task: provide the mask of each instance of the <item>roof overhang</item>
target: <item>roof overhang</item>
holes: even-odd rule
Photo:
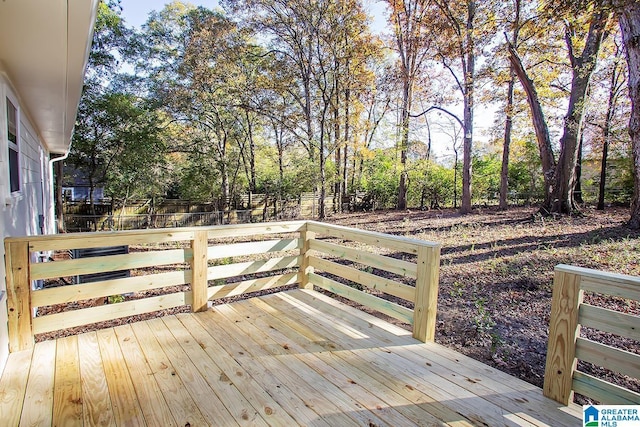
[[[55,153],[64,153],[68,151],[82,91],[84,75],[92,40],[93,31],[99,0],[1,0],[0,5],[0,71],[6,75],[20,101],[23,114],[26,112],[49,151]]]

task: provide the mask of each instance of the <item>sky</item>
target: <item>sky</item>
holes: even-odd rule
[[[171,2],[167,0],[121,0],[121,5],[123,9],[122,14],[128,26],[134,26],[139,28],[146,22],[149,12],[161,10],[166,4]],[[211,9],[217,6],[218,2],[214,0],[190,0],[187,2],[197,6],[204,6]]]
[[[121,0],[121,5],[123,9],[122,13],[128,26],[132,26],[139,27],[146,22],[149,12],[156,10],[161,10],[165,4],[170,3],[170,0]],[[384,15],[385,6],[382,1],[370,0],[365,0],[365,9],[374,19],[374,26],[381,28],[385,25],[386,19]],[[219,3],[215,0],[186,0],[183,2],[192,4],[196,6],[203,6],[211,9],[215,8]]]

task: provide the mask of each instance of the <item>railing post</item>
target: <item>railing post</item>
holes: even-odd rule
[[[8,318],[9,342],[9,352],[15,352],[33,347],[34,343],[31,320],[32,320],[30,291],[31,287],[29,277],[29,250],[27,241],[20,241],[16,242],[5,243],[5,260],[7,292]]]
[[[313,267],[309,266],[309,261],[310,241],[316,238],[316,232],[308,231],[305,224],[304,230],[300,232],[300,236],[302,240],[302,247],[300,252],[302,259],[299,271],[298,282],[299,280],[299,287],[305,289],[313,289],[313,285],[309,281],[309,272],[313,272]]]
[[[208,257],[208,236],[207,231],[196,231],[193,239],[191,245],[193,252],[192,265],[191,263],[192,273],[192,280],[191,284],[192,296],[192,311],[195,312],[205,311],[207,308],[207,291],[208,283],[207,279]]]
[[[438,290],[439,284],[440,250],[440,246],[421,246],[418,248],[417,261],[417,270],[414,312],[413,337],[423,342],[434,341],[435,335]]]
[[[556,267],[554,276],[548,345],[545,370],[543,392],[545,396],[565,405],[574,399],[572,387],[573,375],[577,365],[576,352],[576,341],[580,334],[580,327],[578,323],[579,307],[583,299],[583,292],[580,288],[580,275],[562,270]]]

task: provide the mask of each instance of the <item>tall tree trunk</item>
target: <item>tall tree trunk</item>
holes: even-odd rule
[[[321,152],[320,157],[320,167],[319,200],[319,204],[318,219],[325,219],[326,215],[325,199],[326,197],[326,177],[324,169],[325,167],[325,157],[322,152],[324,143],[321,140],[320,149]]]
[[[325,118],[327,103],[325,103],[325,108],[322,113],[322,117],[320,121],[320,136],[319,140],[320,144],[319,149],[319,175],[320,179],[319,186],[319,206],[318,218],[322,220],[326,218],[326,208],[325,204],[326,190],[326,182],[325,165],[326,161],[325,152]]]
[[[508,208],[508,173],[511,137],[512,126],[513,104],[513,96],[515,80],[515,73],[512,65],[510,68],[510,79],[508,83],[506,111],[505,129],[503,147],[501,171],[500,193],[499,204],[499,209],[504,210]]]
[[[553,180],[553,176],[556,166],[547,124],[538,96],[537,91],[533,82],[529,77],[514,47],[510,43],[508,46],[509,55],[508,57],[511,65],[526,94],[531,113],[534,128],[540,153],[544,183],[545,204],[550,200]]]
[[[90,215],[92,216],[93,226],[93,231],[97,231],[97,216],[95,206],[94,194],[95,190],[95,184],[91,173],[88,178],[90,188],[89,189],[89,201]]]
[[[624,4],[618,8],[619,18],[619,22],[625,47],[628,69],[629,78],[628,82],[630,99],[632,105],[629,126],[629,134],[632,142],[634,185],[634,190],[632,199],[629,226],[635,229],[640,228],[640,3],[635,2],[622,2]]]
[[[219,163],[219,168],[221,176],[221,199],[219,203],[219,209],[224,212],[227,209],[228,205],[230,190],[229,177],[228,166],[225,160],[221,159]]]
[[[576,178],[575,171],[578,155],[579,143],[578,139],[581,132],[587,91],[592,73],[595,69],[598,52],[605,33],[605,29],[608,18],[608,14],[604,12],[595,12],[590,24],[586,42],[582,54],[578,57],[573,57],[573,48],[570,36],[566,37],[572,68],[572,80],[568,111],[564,121],[563,134],[560,140],[560,152],[554,176],[554,182],[550,200],[545,201],[542,209],[554,213],[570,214],[577,210],[573,194]]]
[[[583,204],[584,202],[581,185],[582,171],[583,150],[584,136],[584,132],[581,132],[579,142],[578,155],[575,170],[576,179],[575,180],[575,185],[573,191],[573,195],[574,199],[577,204]]]
[[[464,67],[464,105],[463,116],[464,128],[463,151],[462,199],[460,212],[464,214],[472,212],[472,153],[473,131],[473,118],[475,75],[475,48],[473,35],[475,11],[476,5],[474,0],[467,0],[466,49],[466,67]]]
[[[608,100],[607,109],[603,131],[603,149],[602,153],[600,177],[599,190],[597,208],[599,210],[604,210],[605,206],[606,173],[606,171],[611,134],[611,123],[615,112],[615,108],[617,93],[616,87],[619,75],[617,66],[614,66],[611,74],[610,87],[610,91]]]
[[[599,190],[597,208],[599,210],[604,210],[605,206],[605,199],[606,177],[606,168],[608,155],[609,143],[609,134],[608,128],[605,128],[605,134],[603,143],[603,147],[601,163]]]
[[[406,168],[407,156],[407,152],[409,144],[409,125],[411,102],[412,93],[411,86],[410,77],[405,74],[403,85],[403,93],[401,113],[401,139],[400,143],[401,169],[398,191],[398,197],[397,208],[401,210],[407,208],[407,200],[408,174]]]
[[[279,182],[278,186],[280,195],[281,195],[284,182],[284,158],[283,160],[284,152],[284,145],[283,140],[282,129],[279,133],[276,129],[276,133],[278,156],[278,164],[279,178]],[[275,128],[278,125],[274,125]]]
[[[341,178],[342,154],[340,144],[340,136],[339,109],[339,97],[338,84],[336,79],[335,93],[336,92],[335,98],[334,115],[333,113],[334,124],[335,158],[334,191],[333,198],[334,204],[333,208],[334,212],[341,212],[341,204],[339,203],[341,192],[342,183],[341,182]]]
[[[457,148],[455,146],[455,142],[453,148],[455,156],[454,163],[454,183],[453,194],[454,198],[453,203],[453,208],[456,209],[457,207],[458,192],[457,189],[458,173],[458,169],[459,157]]]
[[[221,193],[220,208],[223,212],[228,207],[228,201],[230,190],[229,181],[229,177],[227,168],[225,164],[221,164]]]
[[[310,74],[305,74],[303,80],[305,104],[304,107],[304,112],[306,125],[307,139],[309,157],[313,162],[315,155],[315,151],[313,145],[313,130],[311,108],[311,89]]]
[[[427,129],[427,143],[426,160],[429,162],[432,149],[432,135],[430,127],[430,124],[427,115],[425,115],[425,121]]]
[[[350,132],[350,89],[347,87],[345,90],[345,112],[344,135],[344,145],[342,179],[342,198],[346,199],[348,192],[348,151]],[[347,71],[349,67],[349,62],[347,59]]]
[[[256,147],[253,132],[253,125],[248,111],[247,110],[246,115],[248,129],[249,145],[250,151],[249,155],[250,171],[250,191],[255,193],[257,184],[257,178],[255,160],[255,151]]]
[[[508,208],[508,192],[509,188],[508,181],[508,174],[512,126],[514,110],[513,112],[515,77],[514,65],[510,65],[509,78],[507,90],[506,114],[501,171],[500,196],[499,203],[499,209],[503,210]],[[513,25],[513,39],[510,43],[517,48],[520,26],[521,0],[515,0],[514,5],[514,11],[515,13]]]

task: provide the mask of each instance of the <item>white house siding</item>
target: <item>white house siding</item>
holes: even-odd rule
[[[12,91],[7,79],[0,76],[0,203],[1,207],[0,237],[46,234],[54,233],[52,178],[52,169],[49,164],[49,153],[40,142],[36,132],[19,102],[19,97]],[[10,194],[9,180],[6,99],[8,94],[19,111],[19,132],[18,136],[20,177],[20,192]],[[0,372],[5,365],[8,354],[7,310],[6,295],[0,303]],[[4,262],[0,262],[0,277],[6,277]],[[0,290],[6,293],[6,280],[0,281]],[[0,259],[4,260],[4,244],[0,248]],[[40,214],[44,217],[44,222],[39,221]]]

